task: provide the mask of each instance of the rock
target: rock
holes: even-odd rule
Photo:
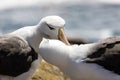
[[[39,65],[39,67],[38,68],[32,77],[32,79],[30,80],[71,80],[61,72],[60,69],[55,66],[52,65],[44,61]]]

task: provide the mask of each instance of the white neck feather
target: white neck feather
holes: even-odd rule
[[[24,27],[17,30],[9,34],[11,34],[16,35],[22,38],[27,41],[30,45],[31,46],[36,50],[36,52],[40,51],[38,49],[39,45],[42,40],[43,36],[41,35],[39,26],[26,26],[28,27]]]

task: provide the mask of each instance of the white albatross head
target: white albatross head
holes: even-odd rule
[[[40,54],[45,61],[49,62],[49,63],[59,67],[59,68],[63,68],[67,65],[69,52],[72,53],[72,50],[69,48],[72,46],[68,46],[62,42],[58,40],[43,39],[39,46],[39,48]]]
[[[64,19],[60,18],[62,17],[56,16],[49,16],[42,18],[40,22],[36,25],[32,26],[27,26],[19,29],[9,34],[11,34],[16,35],[22,38],[28,42],[30,46],[34,48],[36,52],[40,51],[37,49],[39,49],[39,45],[41,42],[43,38],[52,39],[58,39],[65,43],[67,45],[69,45],[69,43],[64,32],[64,27],[65,23]]]
[[[58,39],[65,43],[65,44],[69,45],[69,43],[64,32],[65,20],[58,16],[49,16],[42,18],[39,24],[37,25],[40,26],[40,31],[41,29],[40,35],[41,33],[43,37],[51,39]]]

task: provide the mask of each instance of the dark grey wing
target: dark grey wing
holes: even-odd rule
[[[113,38],[109,38],[102,41],[98,42],[98,45],[95,47],[99,47],[98,46],[100,47],[96,49],[95,52],[91,53],[93,54],[88,55],[86,59],[84,61],[87,63],[95,63],[102,66],[106,69],[114,72],[120,75],[120,38],[114,37]]]
[[[21,39],[17,37],[9,36],[11,37],[7,36],[4,36],[0,37],[0,74],[3,75],[14,76],[14,77],[19,75],[23,73],[28,71],[30,67],[32,62],[34,62],[32,61],[38,58],[36,57],[38,57],[36,52]]]

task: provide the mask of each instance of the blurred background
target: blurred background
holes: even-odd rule
[[[41,18],[50,15],[58,15],[65,19],[66,21],[66,25],[65,30],[66,28],[66,34],[69,36],[73,36],[82,38],[86,39],[90,41],[95,41],[106,38],[106,37],[115,36],[119,36],[120,34],[120,1],[118,0],[0,0],[0,34],[2,34],[7,33],[22,27],[25,26],[30,26],[35,25],[39,22]]]

